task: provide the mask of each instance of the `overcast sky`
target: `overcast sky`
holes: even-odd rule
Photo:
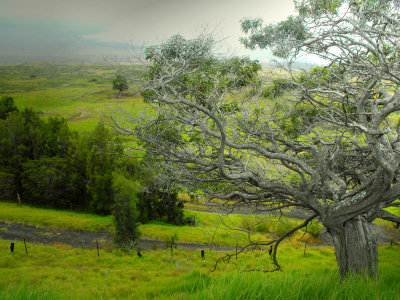
[[[217,39],[224,39],[224,46],[234,53],[248,55],[266,62],[269,58],[265,51],[253,53],[244,50],[238,41],[242,35],[239,21],[245,17],[261,17],[266,22],[275,22],[284,19],[293,12],[293,0],[136,0],[0,0],[0,62],[18,62],[38,60],[69,61],[100,61],[108,56],[117,56],[122,58],[127,55],[126,50],[133,46],[151,45],[162,41],[175,34],[181,34],[188,38],[196,36],[206,28],[208,32],[213,32]]]

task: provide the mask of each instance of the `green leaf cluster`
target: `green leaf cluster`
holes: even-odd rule
[[[123,76],[118,74],[114,80],[113,81],[113,90],[118,90],[120,94],[121,93],[126,90],[128,90],[128,84],[126,78]]]
[[[214,41],[209,37],[201,37],[196,39],[188,40],[179,35],[176,35],[163,44],[158,46],[149,47],[146,51],[146,59],[151,63],[143,77],[143,79],[149,83],[145,88],[142,94],[146,102],[151,102],[158,103],[159,97],[166,94],[173,99],[178,97],[182,97],[194,102],[208,109],[212,108],[212,100],[216,101],[217,95],[228,90],[237,90],[246,86],[259,85],[259,80],[256,75],[261,70],[261,66],[257,61],[253,61],[248,58],[237,58],[223,59],[214,55],[213,51]],[[155,81],[165,81],[165,85],[155,87],[152,83]]]
[[[2,96],[0,99],[0,119],[5,119],[9,113],[13,112],[14,111],[18,111],[17,107],[15,105],[14,100],[12,97],[8,96]]]
[[[290,16],[285,20],[277,23],[264,26],[262,19],[243,19],[241,22],[242,31],[247,34],[251,35],[247,38],[241,38],[240,40],[245,47],[251,49],[258,47],[262,49],[269,47],[274,55],[281,58],[286,58],[291,50],[290,45],[292,41],[302,41],[306,39],[308,35],[307,28],[304,26],[302,17],[298,16]]]

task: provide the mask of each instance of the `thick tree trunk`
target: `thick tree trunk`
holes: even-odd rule
[[[341,228],[335,228],[331,233],[334,243],[336,256],[340,274],[343,278],[351,273],[362,274],[369,276],[378,276],[378,267],[377,244],[369,224],[364,218],[359,218],[346,221]]]

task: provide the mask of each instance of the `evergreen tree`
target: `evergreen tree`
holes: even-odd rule
[[[14,111],[18,111],[17,107],[15,105],[14,100],[12,97],[8,96],[4,96],[0,98],[0,119],[5,119],[9,113]]]
[[[112,187],[113,179],[113,172],[115,165],[116,157],[112,154],[122,153],[122,151],[119,147],[112,144],[115,139],[110,131],[105,126],[101,121],[91,135],[89,144],[90,150],[87,160],[87,180],[88,178],[87,189],[91,198],[90,202],[90,206],[96,213],[105,214],[110,214],[113,203],[113,191]]]
[[[138,215],[137,204],[138,200],[136,196],[137,188],[138,190],[137,184],[120,174],[115,174],[113,186],[114,202],[112,210],[115,229],[114,242],[119,247],[128,248],[132,246],[135,241],[139,238],[140,234],[138,230]]]
[[[77,182],[80,178],[75,169],[69,164],[65,158],[56,156],[52,157],[45,157],[35,160],[31,160],[23,165],[24,172],[21,175],[21,180],[23,191],[22,198],[46,206],[68,208],[76,204],[76,200],[80,192]]]

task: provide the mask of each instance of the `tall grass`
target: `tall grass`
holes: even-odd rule
[[[9,287],[4,284],[0,284],[0,299],[5,300],[63,300],[74,299],[63,294],[59,291],[50,290],[43,286],[33,286],[26,283],[22,283],[13,287],[13,288]]]
[[[343,281],[339,280],[333,249],[329,247],[309,248],[305,256],[301,248],[282,247],[278,254],[284,271],[271,273],[245,272],[254,268],[268,269],[270,260],[267,251],[246,252],[230,263],[220,265],[215,272],[210,272],[217,258],[223,256],[224,252],[206,251],[205,261],[201,259],[199,251],[176,249],[172,258],[169,249],[142,251],[143,256],[139,258],[135,252],[126,252],[110,249],[100,249],[100,257],[95,249],[72,249],[61,244],[46,246],[28,243],[29,255],[25,254],[23,243],[17,243],[15,253],[9,253],[9,242],[0,240],[0,299],[190,299],[399,299],[400,277],[400,248],[384,246],[379,248],[380,276],[378,281],[368,280],[358,277],[350,278]]]
[[[373,300],[384,299],[400,299],[399,288],[399,283],[394,280],[391,273],[381,272],[381,277],[378,281],[358,276],[351,276],[343,280],[339,279],[337,273],[330,270],[318,270],[307,272],[293,271],[273,274],[253,273],[242,273],[238,271],[211,280],[207,277],[200,277],[190,285],[186,285],[184,291],[189,294],[186,299],[255,299],[289,299],[297,300],[322,299],[326,300],[347,299],[369,299]],[[397,280],[400,276],[396,276]]]

